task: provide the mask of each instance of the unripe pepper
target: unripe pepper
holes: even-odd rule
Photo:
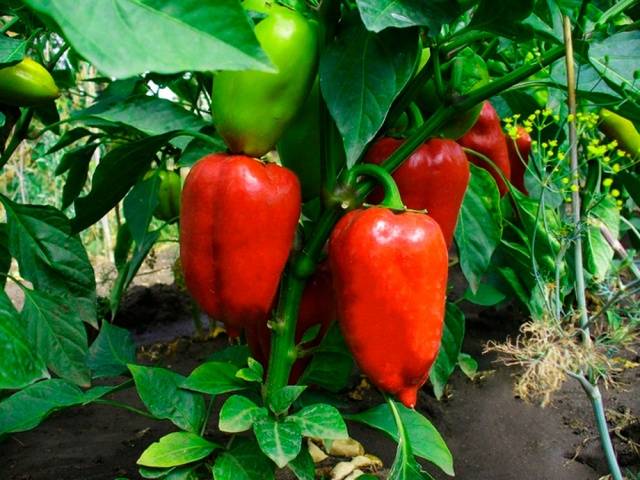
[[[265,164],[251,157],[220,154],[211,154],[199,160],[190,171],[183,188],[180,220],[180,254],[187,288],[203,310],[212,317],[236,329],[267,321],[282,272],[291,250],[300,213],[300,188],[298,180],[292,172],[275,164]]]
[[[160,179],[158,195],[158,204],[154,212],[154,216],[161,221],[174,222],[178,219],[180,211],[181,178],[179,174],[173,171],[167,171],[163,170],[157,173]]]
[[[607,109],[602,109],[600,112],[601,121],[599,125],[600,130],[611,139],[615,139],[618,143],[619,147],[634,157],[640,155],[640,134],[633,123],[628,119]]]
[[[273,73],[250,71],[224,71],[215,74],[212,96],[212,111],[216,127],[232,152],[259,157],[271,150],[302,105],[312,85],[316,72],[318,43],[317,30],[302,14],[280,5],[267,5],[263,2],[254,2],[257,6],[246,6],[266,13],[267,17],[259,22],[255,28],[255,33],[262,48],[278,71]]]
[[[462,146],[477,152],[491,160],[495,167],[482,158],[472,154],[466,154],[470,161],[478,166],[487,170],[495,179],[499,189],[501,196],[507,193],[508,187],[502,177],[503,174],[507,181],[511,179],[511,169],[507,144],[505,137],[502,130],[499,116],[493,106],[486,100],[476,124],[457,142]],[[496,167],[501,171],[502,175],[494,168]]]
[[[512,138],[508,135],[505,136],[508,148],[511,172],[511,181],[512,185],[522,192],[527,194],[527,190],[524,183],[524,176],[526,171],[532,144],[532,139],[528,132],[521,126],[516,126],[517,130],[516,139]]]
[[[440,228],[435,220],[424,214],[416,212],[393,212],[400,202],[399,196],[389,201],[392,182],[385,184],[387,194],[382,206],[354,210],[348,213],[338,222],[329,240],[329,258],[337,304],[338,320],[346,342],[360,368],[379,389],[395,395],[404,405],[411,408],[415,405],[419,388],[425,383],[440,346],[444,317],[448,267],[447,247]]]
[[[318,346],[336,317],[335,304],[332,281],[329,268],[327,263],[322,263],[309,279],[303,292],[299,309],[295,338],[296,344],[300,343],[305,333],[314,326],[319,325],[321,330],[314,339],[303,346],[305,348],[312,348]],[[263,364],[267,363],[270,355],[271,345],[271,332],[266,323],[263,322],[252,328],[246,330],[247,341],[253,357]],[[310,357],[304,357],[297,360],[293,365],[288,383],[295,384],[302,374],[310,361]]]
[[[442,230],[447,246],[451,246],[461,205],[469,182],[470,172],[467,158],[461,147],[455,141],[443,139],[431,139],[414,151],[392,175],[397,185],[404,203],[408,208],[416,210],[427,210],[429,216],[436,220]],[[365,157],[365,162],[382,164],[404,141],[393,138],[382,138],[372,145]],[[382,190],[376,190],[370,197],[371,203],[378,203],[382,198]]]
[[[31,106],[40,104],[59,97],[60,93],[51,74],[41,65],[35,61],[29,58],[25,58],[20,62],[11,66],[0,69],[0,103],[16,106]]]

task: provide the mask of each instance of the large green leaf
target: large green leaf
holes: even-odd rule
[[[613,197],[605,196],[593,209],[588,212],[587,217],[586,247],[587,253],[587,270],[596,277],[594,280],[601,281],[605,279],[607,274],[611,268],[614,254],[614,250],[605,238],[601,230],[602,226],[606,227],[613,239],[618,240],[620,221],[620,213]]]
[[[151,71],[161,73],[174,73],[184,71],[243,70],[269,70],[269,62],[252,32],[251,23],[237,0],[182,0],[178,2],[170,0],[122,0],[79,2],[75,0],[25,0],[25,3],[44,16],[53,19],[74,49],[98,68],[103,73],[116,78],[127,78]]]
[[[213,475],[215,480],[274,480],[274,465],[262,452],[254,439],[236,436],[233,440],[229,449],[217,457],[213,470]]]
[[[3,34],[4,35],[0,35],[0,68],[12,65],[22,60],[25,55],[27,46],[27,42],[23,40],[9,37]]]
[[[407,432],[414,454],[433,463],[449,475],[454,475],[452,456],[442,437],[430,421],[416,411],[397,404],[401,418]],[[399,440],[398,430],[392,414],[386,404],[382,404],[361,413],[344,416],[348,419],[359,422],[382,431],[395,440]]]
[[[157,175],[153,175],[149,178],[144,178],[135,185],[125,198],[123,204],[124,215],[129,229],[134,240],[138,245],[142,244],[146,235],[155,210],[159,202],[160,177]]]
[[[432,36],[437,35],[442,25],[451,22],[460,12],[459,3],[448,0],[431,0],[427,2],[423,0],[358,0],[357,4],[363,21],[368,30],[378,32],[389,27],[395,27],[402,28],[416,26],[427,26]]]
[[[378,34],[369,32],[358,22],[341,32],[337,39],[327,47],[320,64],[320,79],[322,94],[341,134],[344,142],[348,166],[354,165],[368,144],[382,126],[393,101],[412,76],[419,46],[417,29],[388,29]]]
[[[640,31],[634,30],[634,31],[618,33],[602,40],[594,42],[590,47],[589,52],[589,58],[592,64],[599,73],[611,83],[627,89],[636,95],[640,95],[640,89],[637,82],[638,66],[640,63]]]
[[[463,312],[454,304],[448,302],[446,313],[442,339],[438,355],[430,373],[430,379],[434,388],[434,392],[437,398],[440,400],[444,392],[444,388],[449,378],[456,367],[461,350],[465,332],[465,317]]]
[[[22,277],[30,281],[36,289],[58,296],[66,297],[70,309],[85,322],[97,326],[96,311],[96,288],[94,272],[84,247],[79,237],[71,233],[68,219],[57,209],[47,206],[16,204],[0,194],[0,201],[6,209],[8,224],[9,250],[18,263]]]
[[[38,380],[50,377],[46,367],[29,341],[25,332],[18,320],[17,312],[10,316],[3,310],[0,315],[0,389],[21,389]],[[6,297],[5,292],[0,292],[2,296]]]
[[[6,274],[8,274],[11,264],[11,255],[9,249],[8,226],[6,223],[0,223],[0,288],[4,288],[6,284]]]
[[[486,170],[471,165],[471,178],[462,204],[455,235],[462,270],[473,292],[477,291],[482,277],[488,268],[494,251],[499,243],[502,235],[502,228],[499,192],[494,179]]]
[[[91,191],[85,196],[78,198],[75,202],[76,217],[71,221],[74,231],[81,231],[98,221],[120,201],[143,173],[147,171],[157,151],[173,137],[172,133],[159,135],[145,138],[115,148],[105,155],[101,160],[93,175]]]
[[[121,374],[127,371],[127,364],[135,362],[135,344],[129,331],[111,324],[105,320],[102,324],[99,335],[90,347],[87,362],[91,370],[94,378],[116,376]]]
[[[253,426],[255,422],[263,419],[268,416],[268,412],[266,408],[258,406],[248,398],[241,395],[231,395],[225,402],[220,410],[219,419],[219,428],[221,432],[236,433],[248,430]]]
[[[130,364],[129,367],[136,385],[137,392],[145,405],[154,416],[161,419],[168,419],[181,429],[195,433],[199,432],[205,416],[205,409],[204,400],[201,395],[186,391],[179,388],[184,381],[184,377],[171,371],[161,368],[140,366]]]
[[[301,449],[302,436],[299,428],[296,424],[290,423],[283,423],[267,417],[253,425],[253,430],[261,450],[280,468],[285,466],[291,461],[297,457]]]
[[[348,434],[346,426],[339,411],[335,407],[325,404],[314,404],[306,407],[286,418],[286,422],[292,422],[300,427],[300,430],[304,436],[323,439],[323,440],[342,439],[348,438]]]
[[[183,388],[212,395],[217,395],[242,390],[248,388],[248,384],[235,376],[239,369],[237,365],[230,363],[219,361],[212,361],[200,365],[188,376],[181,386]]]
[[[90,382],[89,369],[86,364],[88,345],[86,330],[79,312],[75,310],[70,301],[63,296],[53,296],[40,291],[32,291],[24,288],[25,296],[25,303],[21,314],[22,320],[26,325],[27,335],[32,345],[51,370],[59,376],[81,386],[88,386]]]
[[[137,96],[124,100],[110,100],[99,102],[88,108],[73,114],[73,119],[85,121],[97,119],[134,128],[148,135],[158,135],[175,130],[192,130],[197,131],[208,125],[204,120],[183,108],[178,103],[152,96]]]
[[[151,467],[160,467],[164,468],[182,465],[204,459],[220,446],[214,443],[208,441],[196,434],[187,432],[174,432],[163,437],[157,442],[150,445],[142,454],[137,462],[140,465]]]
[[[29,386],[0,402],[0,437],[4,434],[25,431],[34,428],[53,412],[62,408],[82,404],[84,400],[84,396],[81,390],[74,385],[60,379],[49,379]]]
[[[525,25],[519,23],[527,18],[532,12],[535,4],[535,0],[523,0],[516,2],[509,0],[480,0],[477,8],[472,18],[470,28],[485,30],[507,36],[519,37],[529,32]]]

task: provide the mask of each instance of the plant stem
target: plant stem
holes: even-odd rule
[[[299,305],[306,279],[312,273],[335,223],[351,205],[347,203],[338,203],[325,210],[319,218],[307,243],[290,264],[283,276],[280,291],[280,297],[275,318],[271,323],[272,329],[272,339],[268,373],[265,386],[265,393],[267,397],[286,386],[291,368],[296,358],[295,337],[295,330]],[[564,53],[564,47],[556,47],[543,54],[537,63],[525,65],[479,89],[459,98],[453,105],[439,108],[381,165],[389,173],[397,169],[410,154],[460,111],[467,110],[523,80],[562,57]],[[361,183],[357,190],[359,200],[364,199],[374,187],[375,183],[368,181]],[[419,87],[418,83],[412,82],[409,88]],[[192,131],[184,134],[193,135]]]
[[[0,170],[4,167],[20,144],[27,135],[30,123],[33,117],[33,109],[29,108],[21,110],[21,115],[15,126],[13,135],[6,149],[0,158]]]
[[[452,39],[443,45],[443,52],[447,55],[451,54],[455,50],[462,47],[479,40],[488,40],[493,39],[494,35],[488,32],[476,30],[461,30],[458,34],[454,35]]]
[[[624,11],[639,2],[637,0],[621,0],[613,5],[613,6],[603,13],[599,20],[596,22],[596,26],[603,25],[607,23],[611,18],[616,16],[624,12]]]
[[[576,78],[575,74],[571,22],[566,15],[563,20],[565,46],[566,50],[566,62],[569,111],[573,118],[569,123],[568,121],[572,179],[572,198],[573,220],[576,233],[574,255],[576,282],[576,294],[580,318],[580,325],[583,343],[588,346],[591,342],[589,331],[589,318],[586,303],[586,295],[583,262],[581,233],[579,232],[581,221],[580,175],[578,161],[578,142],[575,124],[576,120]],[[603,451],[613,480],[622,480],[622,476],[610,438],[605,416],[602,398],[597,384],[593,384],[582,374],[577,375],[572,374],[581,384],[590,399],[594,413]]]
[[[576,82],[570,18],[564,16],[564,30],[566,50],[566,58],[567,80],[569,113],[573,118],[568,122],[571,166],[572,198],[572,208],[574,227],[578,231],[581,221],[580,174],[578,160],[577,130],[575,125],[576,107]],[[587,311],[583,263],[582,240],[581,235],[577,235],[575,241],[574,258],[576,273],[576,294],[580,319],[580,326],[585,344],[590,342],[589,331],[589,320]]]

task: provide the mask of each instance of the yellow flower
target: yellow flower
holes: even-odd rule
[[[571,123],[575,121],[575,116],[573,114],[569,114],[567,118],[568,122]]]
[[[557,157],[559,161],[563,161],[564,160],[566,156],[564,152],[558,152],[558,153]]]
[[[578,185],[574,184],[572,184],[571,187],[571,191],[574,192],[578,192],[579,190],[579,189]]]
[[[605,179],[604,179],[602,184],[603,184],[604,187],[610,187],[613,183],[613,179],[611,178],[607,178]]]
[[[565,185],[569,183],[570,179],[569,181],[569,178],[565,177],[566,178],[562,178],[562,180],[561,180],[564,185],[565,183]]]
[[[620,172],[621,169],[620,164],[617,163],[612,166],[613,171],[617,173]]]
[[[620,192],[619,190],[614,188],[614,189],[611,190],[611,195],[615,198],[619,197],[620,196]]]
[[[621,200],[617,200],[616,203],[617,207],[619,207],[619,208],[623,206],[623,201]]]

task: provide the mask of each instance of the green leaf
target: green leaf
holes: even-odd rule
[[[248,388],[247,384],[235,376],[239,368],[233,364],[217,361],[211,361],[203,364],[197,367],[186,379],[180,387],[183,388],[212,395],[216,395],[238,391]]]
[[[348,385],[349,379],[354,367],[354,362],[350,352],[345,342],[337,322],[333,322],[320,345],[316,348],[310,364],[299,381],[298,384],[310,384],[318,386],[332,392],[337,392],[343,389]]]
[[[62,167],[69,172],[63,189],[62,200],[62,209],[69,207],[77,198],[80,194],[87,180],[91,159],[98,145],[94,143],[80,147],[65,154],[58,168]],[[58,174],[58,169],[55,173]]]
[[[74,0],[26,0],[25,3],[44,16],[53,19],[59,26],[64,36],[79,54],[108,76],[124,79],[150,71],[161,73],[173,73],[189,71],[240,70],[246,69],[269,71],[269,62],[252,32],[249,20],[237,0],[217,0],[213,2],[202,2],[198,0],[183,0],[176,2],[165,0],[117,0],[106,2],[78,2]]]
[[[264,377],[264,369],[263,367],[258,361],[251,357],[249,357],[247,361],[249,368],[255,372],[257,376],[261,379]]]
[[[213,145],[198,138],[194,138],[188,143],[179,159],[178,164],[179,167],[191,167],[199,160],[210,153],[217,151],[225,151],[227,147],[222,139],[218,136],[213,135],[211,139],[219,142],[218,146]]]
[[[24,58],[28,44],[29,43],[21,39],[13,38],[7,36],[3,34],[4,35],[0,35],[0,67],[3,68],[19,62]]]
[[[51,379],[33,384],[3,400],[0,404],[0,436],[4,434],[26,431],[34,428],[53,412],[62,408],[82,404],[84,397],[80,389],[64,380],[58,379]]]
[[[520,36],[527,30],[524,25],[516,23],[526,19],[533,11],[535,4],[535,0],[522,0],[516,3],[509,0],[480,0],[477,8],[473,15],[469,28],[473,28],[487,31],[509,36]]]
[[[204,120],[181,107],[178,103],[152,96],[141,95],[123,100],[116,99],[117,101],[110,99],[97,103],[86,109],[76,112],[71,116],[75,120],[86,121],[96,119],[133,128],[149,136],[159,135],[178,130],[189,130],[198,131],[208,125]]]
[[[12,315],[0,309],[0,389],[21,389],[43,378],[49,378],[49,374],[45,365],[38,355],[36,351],[30,343],[22,326],[18,321],[17,312]],[[6,293],[2,290],[1,295],[6,298]]]
[[[219,419],[219,429],[224,432],[233,433],[239,433],[250,429],[256,421],[262,420],[268,416],[268,412],[265,407],[260,407],[244,396],[238,395],[233,395],[227,399],[220,410]]]
[[[253,430],[261,450],[281,469],[291,461],[297,457],[301,449],[302,436],[299,427],[295,424],[289,422],[283,423],[278,422],[271,418],[267,417],[253,425]]]
[[[71,233],[68,219],[57,209],[47,206],[16,204],[0,194],[0,202],[5,207],[8,223],[9,250],[18,263],[21,276],[31,282],[36,290],[46,291],[48,294],[67,297],[67,307],[74,311],[74,315],[97,328],[96,297],[95,275],[85,249],[79,237]]]
[[[241,368],[236,373],[236,377],[247,382],[256,383],[261,383],[264,377],[257,371],[251,368]],[[251,359],[251,357],[248,358]]]
[[[601,232],[601,226],[606,226],[613,238],[617,240],[619,235],[620,219],[620,213],[616,206],[615,199],[610,196],[606,196],[592,209],[588,212],[586,221],[588,225],[586,235],[587,268],[590,273],[596,277],[594,281],[601,281],[605,279],[607,274],[611,268],[614,251]]]
[[[50,295],[43,292],[24,289],[25,301],[21,316],[26,326],[26,332],[32,346],[51,370],[59,376],[81,386],[90,386],[90,373],[86,363],[86,359],[88,351],[88,341],[85,327],[79,314],[73,307],[72,303],[66,297],[57,295]]]
[[[159,202],[160,179],[159,175],[151,175],[150,177],[138,182],[126,196],[123,203],[123,209],[127,224],[134,240],[138,244],[142,244],[146,235],[154,212]]]
[[[344,439],[348,438],[348,434],[346,425],[340,413],[335,407],[325,404],[316,404],[304,408],[294,414],[287,417],[285,422],[291,422],[297,425],[304,436],[318,438],[325,440]]]
[[[145,450],[137,461],[137,464],[149,467],[170,467],[182,465],[200,460],[207,457],[216,449],[221,447],[214,443],[208,441],[196,434],[187,432],[175,432],[162,437],[159,441],[154,443]]]
[[[76,217],[70,222],[74,231],[80,231],[95,223],[113,208],[126,194],[142,174],[147,171],[157,151],[173,137],[173,133],[144,138],[115,148],[102,158],[93,175],[91,191],[85,196],[78,198],[75,202]]]
[[[478,290],[474,293],[468,288],[465,292],[464,299],[474,304],[482,306],[493,306],[499,304],[507,298],[507,295],[492,285],[483,281],[479,284]]]
[[[378,32],[389,27],[405,28],[415,26],[429,26],[430,35],[434,36],[438,34],[442,25],[452,22],[461,10],[457,2],[453,2],[449,0],[431,0],[427,2],[420,0],[358,0],[357,4],[363,21],[368,30]]]
[[[89,354],[87,359],[87,363],[92,372],[94,378],[117,376],[127,371],[127,364],[134,363],[136,356],[136,349],[131,333],[127,330],[116,326],[104,320],[98,336],[89,349]]]
[[[383,124],[391,104],[412,76],[419,46],[417,29],[389,29],[379,34],[374,34],[365,30],[360,23],[355,24],[341,32],[336,40],[328,46],[322,57],[320,65],[320,80],[322,93],[328,108],[343,138],[347,159],[348,168],[353,166]]]
[[[273,464],[262,452],[254,439],[240,437],[236,436],[233,440],[230,449],[218,456],[213,468],[213,476],[215,480],[274,480],[274,468]]]
[[[217,351],[213,353],[208,357],[207,361],[228,363],[237,367],[240,368],[248,364],[249,352],[248,345],[230,345],[225,348]]]
[[[594,41],[589,48],[589,60],[596,70],[610,83],[630,91],[635,95],[640,94],[637,78],[640,59],[640,32],[636,30],[627,32],[621,32],[599,41]]]
[[[54,146],[49,149],[45,154],[49,155],[65,148],[71,145],[77,141],[83,138],[94,134],[91,131],[83,127],[77,127],[65,132],[59,139]],[[56,170],[56,175],[59,175],[58,170]]]
[[[470,164],[471,172],[471,177],[460,212],[455,234],[455,238],[459,253],[461,269],[473,292],[477,291],[482,277],[488,268],[494,251],[500,242],[502,231],[499,191],[493,177],[485,170]]]
[[[458,359],[458,363],[462,371],[468,378],[473,379],[478,371],[478,364],[476,360],[468,354],[464,353],[460,353]]]
[[[412,446],[414,454],[431,462],[437,466],[450,476],[454,475],[452,455],[441,436],[429,420],[416,411],[397,404],[398,409]],[[382,404],[364,412],[352,415],[344,415],[347,419],[359,422],[382,431],[398,442],[399,437],[397,427],[387,404]]]
[[[169,420],[182,429],[194,433],[199,432],[205,417],[205,405],[202,396],[179,388],[184,381],[184,377],[171,371],[161,368],[140,366],[131,364],[127,366],[131,372],[136,385],[138,394],[147,408],[156,418]]]
[[[17,318],[19,314],[11,300],[5,290],[0,290],[0,315],[6,316],[12,318]]]
[[[288,467],[294,474],[298,480],[315,480],[315,466],[312,458],[307,448],[301,448],[301,451],[295,459],[289,462]]]
[[[307,386],[296,386],[290,385],[282,388],[274,394],[273,394],[269,400],[269,405],[272,411],[277,415],[284,414],[305,390]]]
[[[636,206],[640,207],[640,176],[637,174],[626,172],[621,172],[617,174],[618,179],[622,182],[625,188],[636,205]]]
[[[430,373],[430,378],[437,399],[441,399],[446,385],[457,364],[461,350],[465,332],[465,318],[464,314],[455,304],[447,303],[446,313],[442,339],[438,355]]]

